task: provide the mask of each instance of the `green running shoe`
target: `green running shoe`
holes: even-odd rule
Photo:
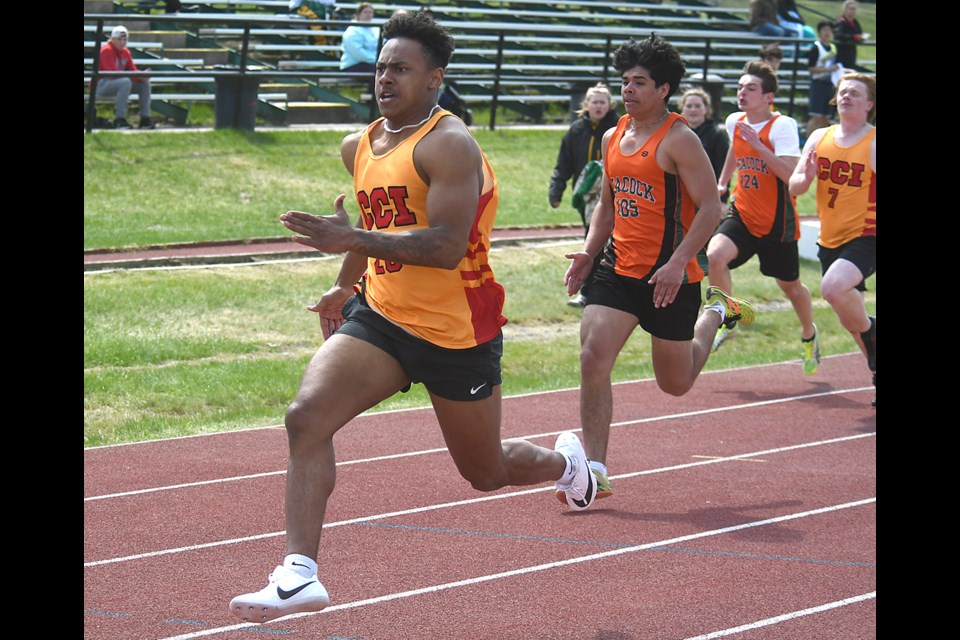
[[[596,494],[595,499],[602,499],[611,497],[613,493],[609,479],[601,471],[591,468],[596,481]],[[566,492],[558,490],[554,493],[561,504],[567,505]]]
[[[810,376],[815,374],[818,370],[821,357],[818,329],[814,324],[814,337],[810,340],[802,340],[803,371],[805,375]]]
[[[601,499],[610,497],[613,494],[610,482],[607,476],[597,469],[591,469],[596,479],[597,488],[596,491],[596,498]]]
[[[725,316],[722,324],[731,329],[738,321],[747,326],[751,326],[755,319],[755,312],[751,304],[744,300],[732,297],[718,287],[712,286],[707,288],[706,297],[708,301],[715,298],[723,304],[725,311]]]
[[[718,329],[716,335],[713,341],[711,350],[715,352],[725,340],[729,337],[736,325],[729,327],[722,323]]]

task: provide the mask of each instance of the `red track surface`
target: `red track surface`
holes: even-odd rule
[[[660,392],[652,380],[617,385],[609,461],[615,495],[578,514],[564,511],[547,484],[480,494],[459,477],[446,452],[431,409],[360,416],[337,435],[338,485],[331,499],[319,559],[320,577],[331,593],[332,605],[324,612],[257,625],[240,624],[226,606],[233,595],[262,587],[284,552],[283,501],[286,437],[282,427],[85,450],[84,638],[106,640],[291,637],[346,640],[465,639],[664,640],[723,637],[745,640],[855,640],[876,638],[876,410],[870,407],[873,391],[862,355],[826,357],[816,377],[804,378],[798,362],[705,373],[686,397],[676,399]],[[551,447],[558,431],[579,428],[576,389],[505,399],[503,433]]]

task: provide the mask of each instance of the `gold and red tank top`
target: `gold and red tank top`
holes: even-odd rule
[[[820,223],[819,244],[828,248],[835,248],[859,237],[876,237],[876,173],[871,169],[870,152],[876,133],[875,127],[856,144],[844,148],[835,142],[835,131],[839,125],[833,125],[826,130],[816,146],[817,160],[817,207]]]
[[[737,171],[737,177],[732,196],[735,207],[748,231],[755,237],[772,239],[781,242],[797,241],[800,235],[795,198],[790,196],[788,183],[780,179],[750,145],[739,135],[733,135],[733,146]],[[770,138],[770,131],[779,114],[772,116],[757,133],[761,141],[770,151],[776,152]],[[738,121],[748,125],[745,113]]]
[[[483,183],[465,254],[458,267],[453,270],[404,264],[369,257],[365,276],[365,292],[367,297],[386,318],[414,335],[441,347],[452,349],[470,348],[495,338],[507,320],[502,314],[505,296],[503,287],[496,281],[489,263],[490,237],[498,205],[498,182],[486,157],[481,150],[483,169]],[[373,153],[369,135],[382,118],[369,125],[360,138],[354,164],[354,186],[365,230],[382,233],[398,233],[428,228],[430,224],[426,205],[428,188],[415,169],[413,155],[417,145],[450,111],[438,110],[425,125],[394,148],[381,155]]]
[[[646,281],[658,269],[665,264],[685,237],[696,213],[696,208],[679,176],[665,171],[657,165],[656,154],[658,147],[676,121],[686,121],[679,114],[670,113],[664,123],[652,133],[646,142],[633,153],[626,154],[621,151],[620,144],[630,120],[629,114],[621,117],[609,141],[606,154],[605,169],[613,196],[614,222],[612,240],[607,246],[604,259],[618,274]],[[686,266],[684,282],[695,283],[703,280],[704,272],[694,257]]]

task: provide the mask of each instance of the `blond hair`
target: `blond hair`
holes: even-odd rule
[[[581,108],[576,112],[579,117],[589,112],[588,105],[592,97],[599,94],[600,95],[605,95],[612,110],[614,103],[614,98],[606,84],[601,82],[588,89],[581,104]]]
[[[679,102],[679,108],[681,113],[687,99],[692,96],[696,96],[701,98],[705,107],[705,117],[708,119],[712,117],[712,104],[709,94],[704,89],[697,87],[686,90],[682,95]]]

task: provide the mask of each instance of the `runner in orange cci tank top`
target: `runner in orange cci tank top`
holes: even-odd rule
[[[333,436],[353,418],[414,383],[422,382],[428,391],[445,442],[460,474],[478,491],[553,482],[570,509],[587,509],[596,497],[596,485],[579,438],[571,431],[560,434],[552,451],[520,439],[500,440],[503,288],[496,282],[489,261],[489,240],[498,201],[496,177],[475,139],[460,118],[438,108],[438,93],[455,45],[450,34],[423,11],[396,14],[382,26],[384,41],[377,63],[375,93],[382,116],[361,132],[347,136],[341,146],[341,158],[352,177],[360,214],[356,225],[351,225],[341,195],[334,202],[335,215],[321,216],[288,210],[280,219],[300,243],[328,253],[346,253],[336,283],[309,309],[319,315],[324,342],[308,365],[295,399],[284,416],[289,448],[285,502],[286,522],[286,557],[270,575],[265,588],[233,598],[229,608],[240,619],[260,623],[293,613],[320,611],[331,601],[318,576],[317,558],[327,503],[336,479]]]
[[[869,313],[866,307],[866,279],[876,272],[877,213],[876,208],[876,128],[872,123],[876,116],[876,76],[863,73],[847,73],[840,79],[832,103],[836,104],[840,123],[813,131],[806,141],[801,158],[789,181],[790,192],[795,196],[805,193],[815,181],[820,227],[818,255],[822,271],[821,293],[864,354],[876,388],[876,316]],[[872,403],[876,408],[876,396]]]

